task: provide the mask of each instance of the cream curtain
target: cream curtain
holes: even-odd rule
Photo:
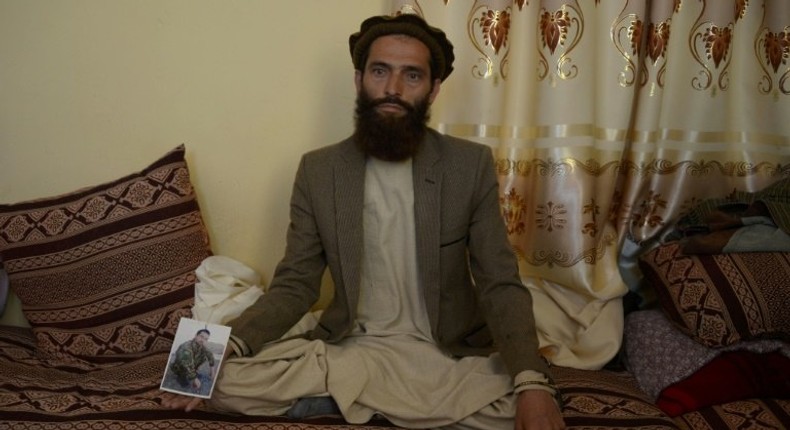
[[[623,326],[623,298],[630,289],[640,294],[634,258],[676,218],[700,200],[730,195],[734,190],[754,191],[790,175],[790,3],[786,0],[392,0],[391,13],[417,13],[447,32],[455,46],[457,58],[453,75],[444,84],[432,111],[432,125],[443,132],[488,144],[495,150],[500,177],[502,209],[525,282],[533,293],[542,351],[553,364],[582,368],[600,368],[615,356],[620,346]]]

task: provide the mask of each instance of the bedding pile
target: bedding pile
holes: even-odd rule
[[[676,416],[714,405],[752,398],[790,398],[790,272],[790,180],[781,180],[756,193],[735,192],[727,198],[704,200],[678,221],[663,242],[641,256],[639,263],[643,274],[658,299],[658,309],[634,311],[626,317],[624,348],[628,367],[644,389],[668,415]]]

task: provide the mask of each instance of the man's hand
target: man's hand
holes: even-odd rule
[[[162,405],[167,408],[174,409],[180,409],[188,412],[199,406],[203,402],[203,398],[181,395],[169,392],[164,392],[162,395]],[[223,356],[223,362],[231,356],[233,351],[230,347],[227,347]],[[217,366],[211,367],[212,375],[212,380],[215,373],[219,370]],[[201,381],[197,381],[199,385]]]
[[[515,430],[533,430],[542,429],[560,430],[565,429],[564,421],[560,411],[554,399],[549,392],[537,389],[535,390],[526,390],[518,394],[516,415],[515,420]]]
[[[162,396],[162,405],[167,408],[174,409],[181,409],[188,412],[194,409],[202,403],[203,399],[198,397],[185,396],[169,392],[165,392]]]

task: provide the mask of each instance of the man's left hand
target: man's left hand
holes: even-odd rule
[[[565,429],[565,424],[558,406],[551,394],[545,390],[526,390],[518,394],[517,401],[517,407],[515,421],[515,430],[534,430],[541,429],[560,430]]]

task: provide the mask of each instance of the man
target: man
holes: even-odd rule
[[[241,367],[227,363],[218,387],[223,394],[214,404],[243,413],[266,410],[264,398],[283,393],[279,389],[248,395],[251,386],[277,385],[284,390],[298,388],[294,395],[303,399],[289,410],[333,398],[346,419],[360,422],[377,412],[399,425],[420,428],[453,425],[484,428],[503,427],[519,429],[564,429],[547,365],[539,354],[530,294],[520,281],[516,259],[509,244],[498,204],[498,187],[490,148],[440,134],[426,127],[429,107],[453,68],[453,48],[443,32],[414,15],[370,17],[349,40],[358,95],[355,134],[348,139],[304,155],[298,170],[291,200],[291,217],[285,254],[266,293],[231,324],[233,330],[232,343],[241,355],[250,356]],[[304,338],[314,343],[288,344],[299,353],[284,356],[281,337],[317,302],[322,274],[328,266],[334,282],[335,297]],[[277,373],[277,378],[253,380],[257,374],[270,372],[286,361],[299,371]],[[167,406],[190,409],[196,404],[168,399]],[[303,387],[318,379],[327,383],[312,390]],[[312,372],[318,376],[299,379],[299,375]],[[306,356],[320,365],[310,367]]]
[[[165,383],[173,386],[170,388],[178,388],[184,391],[189,391],[203,394],[207,393],[211,381],[213,381],[216,373],[216,365],[214,355],[207,349],[206,345],[210,336],[209,330],[205,329],[199,329],[194,338],[181,344],[177,349],[173,360],[170,364],[168,375]],[[207,378],[203,377],[199,374],[199,369],[204,363],[208,363],[210,369],[210,373]],[[174,381],[178,384],[169,384]]]

